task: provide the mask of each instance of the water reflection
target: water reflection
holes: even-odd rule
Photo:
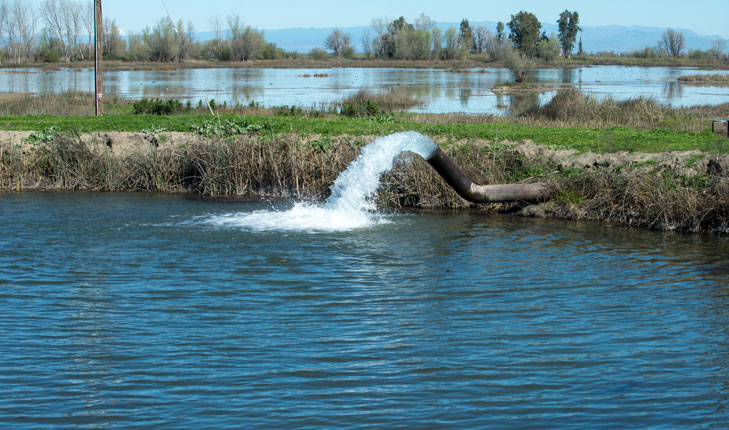
[[[412,108],[413,112],[443,113],[504,114],[522,111],[536,102],[535,95],[495,96],[490,90],[496,86],[514,81],[510,70],[501,68],[475,69],[459,73],[433,69],[345,68],[325,69],[204,69],[117,71],[105,73],[104,94],[135,99],[146,97],[174,98],[195,103],[205,98],[214,98],[218,103],[245,104],[253,101],[266,107],[295,105],[305,107],[320,106],[338,101],[360,90],[379,91],[396,88],[422,101],[423,105]],[[729,88],[680,86],[676,80],[681,75],[717,73],[689,68],[664,67],[646,68],[614,66],[530,70],[525,82],[543,87],[577,86],[583,91],[598,97],[612,97],[622,100],[639,96],[649,97],[678,106],[723,103],[729,95]],[[93,92],[93,70],[88,68],[76,70],[43,71],[39,69],[0,69],[0,93],[58,93],[69,90]],[[548,102],[553,91],[538,95],[539,104]]]
[[[669,101],[673,101],[681,99],[683,96],[684,85],[677,81],[667,81],[664,86],[663,93],[663,98]]]
[[[563,68],[560,73],[561,83],[566,84],[572,84],[577,83],[576,75],[577,73],[577,69],[573,68]]]
[[[537,92],[527,91],[529,92],[517,92],[508,95],[509,114],[513,116],[517,116],[534,109],[540,105],[539,93]]]

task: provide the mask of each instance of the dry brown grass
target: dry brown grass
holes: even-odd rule
[[[53,142],[16,146],[0,142],[0,187],[5,190],[42,189],[75,189],[109,191],[149,191],[171,193],[189,193],[211,197],[287,197],[322,200],[329,196],[329,188],[339,174],[358,155],[360,146],[372,139],[341,137],[336,138],[306,137],[297,134],[241,136],[225,140],[209,140],[199,137],[182,144],[154,145],[148,142],[125,150],[112,150],[100,137],[91,142],[76,137],[58,136]],[[485,184],[546,181],[554,186],[556,198],[550,202],[526,206],[519,204],[483,205],[480,210],[505,210],[530,215],[574,219],[602,220],[637,227],[677,231],[729,233],[729,159],[723,155],[710,155],[718,160],[714,163],[704,161],[691,170],[664,165],[630,166],[598,166],[563,170],[554,159],[539,155],[527,155],[515,146],[464,142],[442,145],[451,157],[475,183]],[[420,157],[405,155],[395,168],[384,176],[377,195],[377,202],[381,207],[448,208],[465,208],[475,206],[461,199]]]
[[[94,94],[90,93],[74,91],[70,91],[58,94],[45,94],[39,95],[27,93],[19,94],[13,97],[0,98],[0,115],[49,115],[70,116],[74,115],[83,116],[94,115]],[[132,102],[131,100],[126,100],[115,97],[110,97],[104,99],[105,111],[112,113],[121,109],[128,109]]]
[[[393,112],[406,110],[413,107],[422,105],[423,102],[414,97],[411,93],[395,88],[391,89],[382,91],[376,91],[360,90],[354,94],[342,100],[340,104],[335,104],[335,108],[340,108],[348,104],[362,105],[373,101],[383,112]]]
[[[699,175],[692,177],[681,176],[670,170],[656,171],[627,170],[609,173],[598,171],[588,172],[576,178],[557,180],[558,196],[575,196],[571,199],[559,198],[543,205],[547,216],[570,219],[586,219],[612,222],[629,226],[669,231],[729,233],[729,178],[725,176],[709,176]]]
[[[637,128],[654,128],[671,124],[679,125],[686,129],[699,128],[691,131],[701,131],[704,127],[699,118],[689,108],[675,108],[661,104],[650,98],[639,97],[621,101],[610,98],[600,99],[587,95],[576,89],[569,88],[560,90],[550,102],[543,106],[527,111],[521,116],[537,120],[543,119],[563,123],[572,123],[596,127],[623,126]]]
[[[729,117],[729,103],[713,106],[700,106],[677,108],[661,104],[652,99],[642,97],[621,101],[609,98],[601,99],[586,95],[575,89],[560,89],[556,96],[547,104],[538,108],[530,107],[516,116],[449,114],[420,114],[413,117],[416,122],[438,124],[511,124],[529,126],[605,128],[610,127],[628,127],[640,129],[651,129],[660,128],[693,132],[700,132],[709,128],[712,119]]]

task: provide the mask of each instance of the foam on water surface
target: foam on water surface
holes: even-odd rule
[[[366,228],[390,222],[388,216],[378,212],[372,199],[378,188],[382,174],[390,170],[401,153],[408,151],[426,158],[437,149],[437,145],[429,138],[419,133],[410,131],[392,134],[377,139],[363,148],[360,154],[335,181],[331,188],[332,193],[324,204],[297,203],[290,210],[264,210],[211,216],[205,222],[216,226],[240,228],[253,231],[308,231],[315,232],[330,231],[335,232]]]

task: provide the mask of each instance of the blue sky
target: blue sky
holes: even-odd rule
[[[579,11],[581,25],[636,25],[690,29],[702,34],[729,38],[729,0],[615,0],[605,1],[583,0],[524,0],[516,2],[504,0],[468,0],[464,1],[432,0],[409,1],[395,0],[369,0],[362,2],[336,0],[262,0],[251,1],[221,0],[164,0],[173,20],[191,21],[197,31],[210,30],[210,18],[216,16],[223,18],[230,14],[238,14],[244,23],[262,29],[273,29],[299,27],[340,27],[368,25],[373,17],[395,18],[402,15],[411,21],[422,12],[438,22],[456,22],[464,18],[474,21],[508,21],[511,15],[523,10],[534,13],[543,22],[555,22],[563,9]],[[136,32],[148,25],[153,26],[156,21],[166,15],[162,0],[102,0],[104,15],[115,19],[124,32]],[[42,0],[30,0],[39,5]]]

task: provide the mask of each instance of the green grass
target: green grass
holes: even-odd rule
[[[282,117],[274,116],[242,116],[227,114],[219,117],[220,121],[246,122],[249,128],[258,130],[259,134],[291,133],[328,136],[341,136],[384,135],[401,131],[414,130],[435,138],[460,139],[477,139],[493,141],[513,141],[530,140],[554,149],[573,149],[583,152],[591,151],[600,153],[622,151],[645,152],[652,153],[656,152],[698,150],[713,153],[729,153],[729,140],[713,134],[708,129],[698,133],[664,129],[636,129],[624,127],[599,128],[534,126],[503,123],[475,124],[452,123],[444,124],[423,123],[415,122],[409,115],[397,115],[393,117],[379,117],[372,119]],[[141,132],[151,127],[162,128],[170,132],[192,132],[194,126],[198,127],[211,120],[211,116],[198,114],[165,116],[149,115],[113,114],[98,117],[31,115],[27,116],[0,116],[0,128],[7,130],[19,130],[42,131],[52,127],[59,132],[76,132],[81,133],[114,131]]]

